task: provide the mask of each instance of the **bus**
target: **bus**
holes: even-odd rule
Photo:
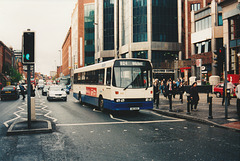
[[[127,59],[115,59],[92,65],[76,69],[74,72],[73,91],[73,96],[78,99],[80,103],[87,103],[98,107],[102,111],[106,109],[117,111],[124,110],[138,111],[144,109],[153,109],[153,90],[152,71],[152,67],[151,63],[147,60],[143,59]]]

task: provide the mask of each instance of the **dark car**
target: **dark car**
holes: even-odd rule
[[[12,86],[7,86],[2,88],[1,95],[1,100],[9,99],[13,98],[14,99],[18,99],[19,97],[19,92],[16,87],[11,85]]]

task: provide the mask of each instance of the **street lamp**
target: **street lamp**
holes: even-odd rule
[[[61,50],[58,50],[60,55],[60,67],[59,71],[60,75],[59,73],[60,77],[62,72],[61,69]]]

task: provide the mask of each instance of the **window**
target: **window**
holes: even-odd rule
[[[104,27],[104,50],[113,50],[114,48],[114,0],[104,0],[104,11],[103,9],[104,15],[104,25],[103,23]]]
[[[102,69],[101,69],[99,70],[90,71],[86,72],[78,73],[74,74],[74,83],[77,84],[92,84],[103,85],[104,83],[104,71],[106,70]]]
[[[85,66],[89,65],[94,64],[94,55],[95,51],[94,38],[94,11],[95,5],[93,4],[87,4],[85,5],[84,6],[84,44],[85,58],[84,63],[85,61]]]
[[[133,53],[132,51],[133,57],[134,58],[139,58],[144,59],[148,59],[148,51],[134,51]]]
[[[222,13],[219,13],[218,16],[218,26],[223,26]]]
[[[133,42],[142,42],[147,41],[147,0],[133,0]]]
[[[200,9],[200,3],[195,3],[197,4],[191,4],[191,11],[194,11],[192,10],[197,11]]]
[[[177,1],[175,0],[152,0],[152,41],[165,42],[178,42],[178,27],[177,8]]]
[[[111,68],[107,68],[106,82],[106,85],[110,86],[111,84]]]
[[[211,27],[211,16],[207,16],[209,17],[206,17],[195,22],[195,31],[197,32]]]
[[[209,52],[211,51],[211,40],[206,40],[208,41],[200,42],[195,44],[195,54],[199,54]]]

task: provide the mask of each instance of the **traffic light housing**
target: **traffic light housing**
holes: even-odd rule
[[[34,53],[36,52],[34,51],[35,45],[35,33],[33,32],[28,31],[23,33],[23,40],[22,61],[23,64],[34,64],[35,58]]]
[[[220,74],[223,70],[223,64],[225,61],[225,48],[223,47],[220,48],[216,50],[214,50],[214,55],[215,53],[214,60],[216,61],[214,66],[214,68],[215,66]]]

